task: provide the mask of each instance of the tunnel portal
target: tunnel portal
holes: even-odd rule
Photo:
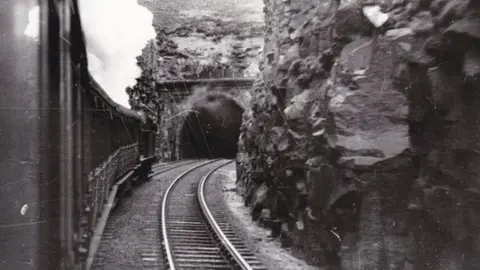
[[[180,154],[182,159],[217,158],[227,158],[232,159],[236,157],[238,141],[242,119],[242,115],[244,110],[236,101],[229,97],[218,93],[211,93],[196,100],[193,105],[191,110],[183,122],[180,134]]]

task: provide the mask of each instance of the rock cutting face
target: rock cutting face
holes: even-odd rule
[[[180,136],[180,152],[183,158],[235,158],[237,151],[237,144],[242,120],[243,108],[234,100],[224,95],[215,93],[216,94],[208,94],[199,98],[193,103],[192,112],[188,114],[183,124]]]

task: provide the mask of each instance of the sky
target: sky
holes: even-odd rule
[[[153,14],[146,8],[138,4],[136,0],[78,0],[82,25],[86,41],[89,66],[88,69],[94,78],[114,101],[130,109],[126,88],[135,84],[136,80],[141,74],[141,70],[136,64],[136,57],[141,54],[143,49],[150,39],[154,39],[156,35],[153,25]],[[24,34],[38,39],[39,9],[36,7],[29,11],[29,24],[25,30]]]

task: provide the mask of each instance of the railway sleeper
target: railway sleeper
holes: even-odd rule
[[[204,253],[205,254],[215,254],[217,255],[221,253],[221,252],[220,248],[208,248],[196,247],[182,246],[178,246],[173,248],[174,252],[176,252],[184,254],[189,253],[193,254],[197,254],[200,252]]]
[[[171,187],[172,196],[165,208],[164,213],[168,218],[164,219],[166,228],[162,228],[162,230],[168,231],[171,253],[172,262],[178,269],[235,269],[239,266],[228,248],[221,243],[225,241],[218,238],[222,237],[217,233],[217,229],[208,220],[208,215],[213,217],[218,227],[229,240],[229,241],[237,250],[252,269],[266,269],[261,262],[257,259],[252,251],[247,247],[235,233],[235,229],[223,215],[222,211],[219,211],[218,207],[213,207],[213,211],[208,214],[203,211],[207,206],[201,202],[210,201],[210,206],[217,206],[218,200],[209,196],[205,198],[202,191],[198,191],[203,185],[191,178],[185,178],[181,180],[177,178],[179,184],[173,183]],[[205,181],[214,170],[204,176],[200,182]],[[163,255],[166,255],[164,248]]]
[[[181,268],[188,269],[221,269],[230,270],[232,269],[230,265],[212,265],[204,264],[206,265],[190,264],[183,264],[182,263]]]

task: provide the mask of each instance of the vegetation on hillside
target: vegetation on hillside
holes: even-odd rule
[[[160,110],[161,101],[156,90],[156,83],[168,80],[189,79],[215,77],[223,77],[235,62],[231,61],[226,62],[220,56],[211,58],[208,62],[199,58],[198,52],[191,51],[185,52],[178,50],[178,46],[171,40],[163,30],[157,30],[157,36],[155,40],[150,41],[148,45],[144,48],[142,55],[137,58],[138,64],[142,71],[141,75],[137,80],[137,84],[126,89],[129,96],[129,102],[133,110],[141,110],[155,118],[158,110]],[[234,58],[240,54],[234,51],[231,58]]]

